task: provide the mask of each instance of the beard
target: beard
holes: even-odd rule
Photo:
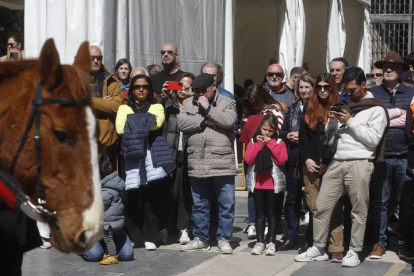
[[[275,80],[277,81],[269,80],[268,79],[268,83],[270,87],[277,87],[281,85],[281,80]]]

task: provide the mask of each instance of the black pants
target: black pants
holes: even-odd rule
[[[177,168],[174,174],[174,180],[173,195],[175,208],[176,218],[176,228],[179,230],[189,229],[191,222],[191,215],[193,203],[192,197],[191,190],[190,180],[188,176],[188,168],[185,162],[179,158],[177,162]]]
[[[256,213],[256,229],[257,241],[263,243],[264,241],[264,233],[265,229],[266,217],[268,222],[268,229],[267,240],[270,242],[274,242],[276,237],[276,230],[281,210],[278,210],[278,201],[283,200],[283,193],[275,194],[273,190],[267,189],[255,189],[253,195],[255,203]]]
[[[402,191],[401,198],[399,214],[400,218],[399,219],[400,245],[401,246],[403,245],[412,246],[413,233],[414,217],[414,180],[411,176],[411,181],[405,183]]]

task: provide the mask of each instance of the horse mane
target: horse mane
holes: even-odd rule
[[[68,90],[73,98],[79,103],[80,103],[82,99],[89,98],[92,96],[91,85],[92,81],[90,76],[81,69],[71,65],[61,65],[63,81],[55,88],[59,89],[59,86],[63,85],[67,85]],[[0,63],[0,83],[7,79],[18,77],[24,71],[37,71],[38,67],[38,59],[30,59],[21,61]]]

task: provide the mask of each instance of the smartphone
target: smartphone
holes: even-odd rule
[[[169,81],[169,83],[167,89],[170,90],[182,91],[183,87],[183,83],[181,82]]]
[[[16,52],[11,52],[10,55],[10,60],[17,60],[18,58],[18,53]]]

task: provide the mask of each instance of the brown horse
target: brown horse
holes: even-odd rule
[[[11,172],[20,182],[33,204],[38,205],[39,189],[38,181],[43,181],[44,191],[45,207],[56,214],[58,224],[49,222],[53,236],[52,242],[55,248],[66,253],[72,252],[79,253],[90,249],[96,241],[102,237],[103,225],[103,210],[96,138],[96,121],[90,100],[91,92],[89,73],[91,64],[88,43],[84,42],[79,49],[73,66],[60,64],[58,53],[52,38],[44,44],[39,59],[5,63],[0,64],[0,94],[2,99],[0,103],[0,166]],[[34,138],[35,134],[35,124],[32,125],[19,155],[17,153],[29,119],[39,79],[42,85],[41,95],[42,99],[67,99],[75,103],[70,105],[51,103],[39,106],[40,118],[40,141],[41,171],[38,175],[37,158]],[[18,155],[17,164],[13,165],[16,155]]]

